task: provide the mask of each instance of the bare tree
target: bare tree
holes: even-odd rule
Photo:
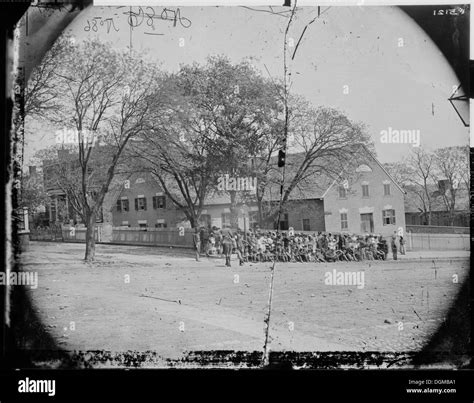
[[[434,167],[434,175],[437,179],[439,183],[444,183],[439,192],[450,218],[450,225],[454,225],[455,213],[457,205],[458,196],[462,187],[470,185],[468,177],[469,173],[469,148],[464,146],[459,146],[455,147],[447,147],[436,150],[433,157]],[[466,192],[470,192],[470,188],[466,188]]]
[[[196,116],[192,105],[181,94],[174,77],[168,77],[166,88],[163,92],[166,101],[161,109],[154,105],[152,117],[149,130],[143,133],[138,140],[131,143],[131,148],[127,153],[137,170],[148,171],[158,182],[161,188],[176,207],[181,210],[193,228],[197,227],[205,199],[210,193],[216,181],[216,160],[210,152],[210,141],[201,131],[202,127],[197,129],[192,125]]]
[[[436,195],[433,194],[433,182],[434,156],[433,154],[427,152],[420,147],[413,149],[412,153],[406,158],[406,163],[408,170],[406,175],[408,183],[410,184],[410,191],[415,194],[418,201],[419,207],[427,218],[427,224],[431,226],[432,220],[432,207]]]
[[[136,137],[147,128],[148,116],[152,103],[156,102],[160,80],[160,74],[154,66],[146,63],[134,54],[114,50],[108,45],[96,41],[87,41],[77,45],[68,42],[61,53],[61,63],[54,71],[49,84],[61,108],[48,112],[46,117],[57,125],[63,125],[64,133],[73,133],[72,138],[62,139],[65,143],[73,143],[71,153],[66,158],[58,160],[53,171],[58,187],[64,191],[87,227],[85,261],[94,260],[95,252],[95,240],[94,235],[97,218],[115,174],[115,170],[130,139]]]
[[[65,35],[59,38],[45,55],[40,63],[32,70],[30,78],[24,92],[25,108],[25,117],[32,118],[47,118],[48,114],[59,109],[60,105],[56,96],[55,83],[55,79],[54,75],[56,70],[59,69],[62,61],[62,56],[65,55],[73,38]]]

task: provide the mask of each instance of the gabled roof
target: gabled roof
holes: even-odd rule
[[[304,179],[298,186],[293,189],[288,200],[300,200],[323,199],[335,183],[342,178],[341,171],[335,169],[330,173],[327,167],[334,163],[330,157],[323,157],[316,160],[311,169],[313,174]],[[271,162],[272,166],[271,174],[268,179],[270,183],[266,186],[263,200],[276,202],[280,200],[280,180],[283,170],[282,168],[277,168],[277,158],[273,157]],[[297,170],[305,153],[295,153],[286,155],[285,182],[285,189]],[[350,164],[354,163],[355,156],[361,150],[370,156],[402,193],[406,193],[370,151],[367,147],[361,144],[355,144],[353,152],[354,158],[347,162],[346,168]],[[205,198],[204,206],[221,205],[227,205],[231,203],[230,195],[226,192],[217,192],[217,191]],[[244,202],[249,203],[256,202],[256,196],[247,193],[241,200],[237,200],[238,204]],[[139,175],[136,172],[132,177]],[[239,193],[237,197],[243,197]]]
[[[340,171],[335,170],[329,174],[327,167],[335,162],[328,157],[316,159],[316,165],[313,165],[311,169],[315,173],[307,178],[291,191],[289,200],[316,199],[323,199],[334,184],[342,178]],[[280,190],[279,179],[282,174],[282,169],[276,168],[278,159],[274,158],[272,163],[275,167],[274,173],[270,179],[274,182],[266,188],[264,199],[266,201],[279,201],[280,197]],[[303,153],[296,153],[292,154],[287,154],[286,159],[285,183],[286,187],[298,168],[304,155]],[[403,194],[403,190],[388,173],[367,147],[361,144],[356,144],[353,151],[354,157],[361,149],[366,153],[380,166],[389,179],[393,182]],[[230,196],[224,192],[219,194],[215,194],[206,199],[205,204],[207,205],[230,204]],[[349,164],[353,163],[354,158],[346,163]]]
[[[402,194],[406,194],[405,190],[401,187],[398,183],[385,168],[378,160],[373,154],[365,145],[361,145],[377,164],[389,178],[396,186],[402,193]]]
[[[382,170],[387,176],[403,194],[406,194],[405,190],[401,187],[398,183],[390,174],[378,160],[372,152],[363,144],[358,144],[358,148],[353,151],[357,152],[362,149],[367,155],[369,155]],[[331,188],[337,181],[337,179],[341,179],[341,177],[335,179],[331,185],[326,191],[323,196],[324,198]]]

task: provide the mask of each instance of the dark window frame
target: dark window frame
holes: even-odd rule
[[[362,191],[362,197],[364,198],[368,198],[370,197],[369,186],[368,184],[363,184],[361,185]]]
[[[302,223],[303,231],[311,231],[310,219],[308,218],[304,218],[303,220],[302,218]]]
[[[382,211],[382,221],[384,226],[389,225],[395,225],[396,223],[396,218],[395,209],[385,209],[383,210]],[[388,212],[392,212],[392,214],[390,216],[385,213]]]
[[[338,191],[338,195],[339,199],[347,199],[347,190],[343,185],[339,185]]]
[[[126,212],[130,211],[128,198],[126,199],[117,199],[116,208],[118,212]]]
[[[348,214],[346,213],[340,213],[340,216],[341,230],[347,230],[348,228]],[[345,226],[342,224],[345,223]],[[345,218],[342,217],[345,216]]]
[[[155,195],[157,196],[153,196],[152,200],[153,202],[153,209],[165,209],[166,207],[166,196],[159,196]]]
[[[139,197],[135,198],[135,210],[138,211],[146,211],[147,209],[147,201],[146,197]],[[140,205],[140,201],[143,201],[142,205]]]

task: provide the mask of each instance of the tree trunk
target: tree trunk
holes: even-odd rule
[[[236,202],[237,197],[236,196],[236,191],[231,191],[229,192],[231,200],[230,213],[231,215],[230,220],[231,228],[237,228],[238,226],[238,210]]]
[[[87,221],[86,238],[86,244],[85,261],[89,262],[94,260],[95,256],[95,236],[96,218],[95,214],[91,214]]]
[[[258,224],[260,228],[263,228],[263,220],[264,222],[263,215],[263,205],[261,197],[260,199],[259,197],[257,201],[258,209]]]
[[[455,216],[455,212],[454,207],[453,207],[450,212],[450,226],[454,226]]]

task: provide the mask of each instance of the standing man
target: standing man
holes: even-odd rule
[[[225,265],[229,267],[231,267],[231,257],[233,245],[233,241],[232,232],[229,228],[225,228],[222,230],[223,242],[222,240],[223,248],[223,252],[225,256],[226,261]]]
[[[209,235],[209,231],[207,227],[202,227],[200,234],[201,240],[201,253],[205,253],[207,257],[208,255],[208,251]]]
[[[200,262],[199,257],[200,257],[201,241],[199,231],[199,230],[196,226],[193,236],[193,242],[196,253],[196,261]]]
[[[392,234],[391,243],[391,247],[393,256],[393,260],[397,260],[397,244],[396,239],[397,241],[397,235],[395,230],[393,236]]]
[[[239,228],[235,237],[236,243],[236,252],[239,260],[239,264],[241,267],[244,263],[243,257],[244,251],[244,246],[243,242],[242,235]]]
[[[399,239],[400,247],[400,253],[401,255],[405,255],[405,241],[403,237],[404,236],[400,236],[400,241]]]

